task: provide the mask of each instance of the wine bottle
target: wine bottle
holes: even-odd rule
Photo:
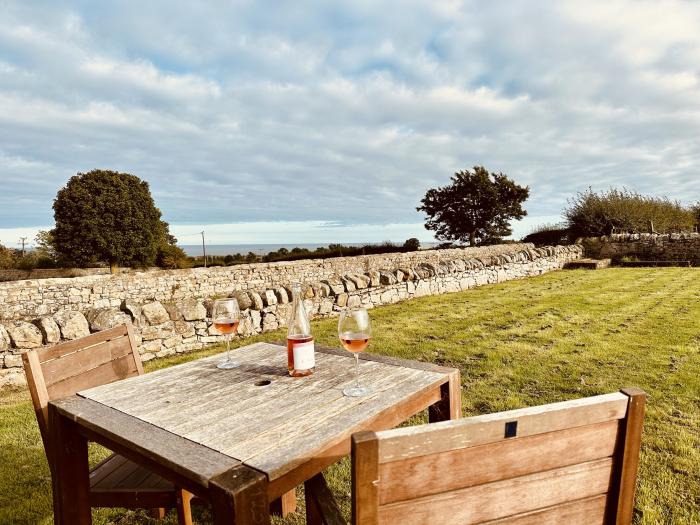
[[[315,358],[314,341],[301,294],[301,286],[295,283],[292,287],[292,306],[288,322],[287,348],[288,368],[289,375],[293,377],[301,377],[310,375],[313,373],[315,365]]]

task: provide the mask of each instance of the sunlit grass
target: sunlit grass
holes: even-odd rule
[[[461,293],[418,299],[371,311],[374,335],[371,352],[436,362],[461,368],[464,413],[473,415],[615,391],[624,386],[639,386],[649,393],[635,519],[635,523],[699,524],[700,516],[700,269],[611,269],[600,271],[562,271],[531,279],[487,286]],[[26,392],[3,396],[0,408],[0,523],[51,523],[50,478],[34,417]],[[349,509],[348,461],[343,461],[326,472],[345,512]],[[95,523],[155,523],[142,512],[103,510],[95,513]],[[321,344],[337,346],[335,318],[314,322],[314,334]],[[210,354],[220,349],[211,350],[149,362],[145,368],[152,370]],[[237,342],[238,346],[258,340],[277,341],[285,336],[279,331]],[[209,523],[206,511],[197,511],[197,523]],[[283,521],[303,524],[303,512]],[[103,452],[95,448],[94,458]],[[164,523],[176,523],[172,516]]]

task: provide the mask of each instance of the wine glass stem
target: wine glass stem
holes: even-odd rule
[[[226,361],[229,362],[231,361],[230,346],[230,342],[231,334],[227,334],[226,337],[227,354],[227,358]]]
[[[356,352],[354,355],[355,359],[355,387],[359,389],[360,388],[359,377],[359,356]]]

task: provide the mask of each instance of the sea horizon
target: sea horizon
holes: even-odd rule
[[[265,255],[271,252],[284,248],[291,250],[296,247],[314,250],[319,247],[326,247],[330,244],[341,244],[345,246],[350,246],[379,245],[383,243],[379,242],[357,242],[351,243],[347,242],[335,243],[284,243],[230,244],[205,244],[207,256],[213,256],[234,255],[238,253],[244,255],[251,252],[257,255]],[[202,244],[178,244],[179,247],[183,249],[188,256],[202,256]],[[421,242],[421,248],[431,248],[439,243],[432,241]],[[404,244],[398,242],[394,244]]]

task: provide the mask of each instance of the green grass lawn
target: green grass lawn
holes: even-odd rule
[[[665,268],[661,269],[622,269],[562,271],[535,278],[482,287],[466,292],[418,299],[373,310],[373,352],[455,366],[461,369],[464,415],[474,415],[611,392],[625,386],[639,386],[649,394],[636,506],[635,524],[700,524],[700,269]],[[34,416],[26,391],[0,397],[0,524],[51,523],[50,477]],[[140,512],[101,510],[94,513],[96,524],[158,523]],[[327,470],[333,489],[347,512],[349,501],[348,460]],[[335,318],[314,322],[314,333],[319,343],[337,346]],[[147,363],[150,370],[207,355],[214,350]],[[279,340],[284,334],[280,331],[237,342],[241,345],[257,340]],[[206,510],[199,510],[196,517],[198,523],[208,523]],[[303,523],[302,514],[288,518],[284,523]],[[92,452],[95,459],[105,453],[96,446]],[[172,517],[165,523],[176,523]]]

